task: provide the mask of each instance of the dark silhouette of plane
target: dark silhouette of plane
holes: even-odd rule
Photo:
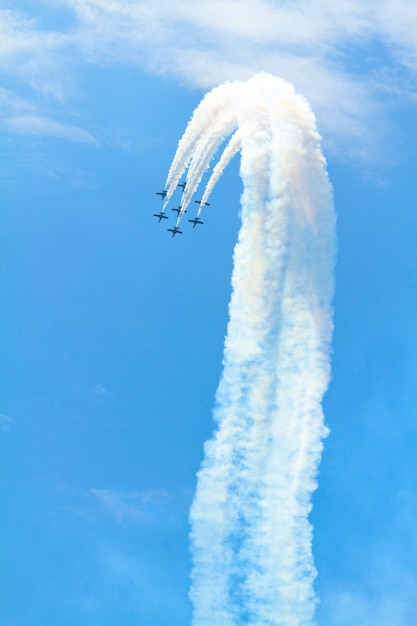
[[[157,217],[159,222],[163,219],[168,219],[168,216],[162,211],[156,214],[153,214],[153,216]]]
[[[182,207],[181,206],[180,204],[177,208],[172,208],[171,210],[177,213],[178,216],[180,212]],[[185,214],[188,211],[184,211]]]
[[[187,221],[193,223],[193,230],[197,224],[203,224],[203,222],[198,216],[194,217],[196,218],[190,219]]]
[[[184,182],[179,183],[178,182],[177,187],[181,187],[182,189],[182,193],[184,193],[186,185],[187,184],[185,180]]]
[[[166,191],[165,189],[160,192],[156,192],[156,195],[160,195],[162,200],[166,197],[167,193],[167,189]]]
[[[166,229],[170,232],[172,232],[172,237],[173,237],[177,234],[183,234],[181,230],[176,226],[172,227],[174,228]]]
[[[195,200],[195,203],[199,204],[200,206],[201,204],[201,200]],[[202,205],[205,206],[209,206],[211,205],[207,202],[206,202]]]

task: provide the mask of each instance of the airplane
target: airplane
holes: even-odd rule
[[[168,216],[162,211],[158,213],[152,215],[158,218],[159,218],[158,221],[159,222],[163,219],[168,219]]]
[[[177,208],[172,208],[171,210],[177,213],[178,216],[180,212],[182,207],[181,208],[181,204],[180,206],[179,204]],[[188,211],[184,211],[185,214]]]
[[[187,221],[193,223],[193,227],[194,229],[197,224],[203,224],[203,222],[198,216],[194,217],[196,218],[190,219]]]
[[[177,183],[177,187],[181,187],[182,189],[182,193],[184,193],[187,182],[185,181],[183,182],[182,182],[178,184]]]
[[[174,228],[167,229],[167,231],[172,232],[172,238],[177,234],[183,234],[181,230],[176,226],[172,227]]]
[[[195,200],[195,204],[196,203],[201,205],[201,200]],[[207,202],[206,202],[202,205],[205,206],[209,206],[211,205]]]
[[[156,195],[160,195],[162,200],[166,197],[167,193],[167,189],[166,191],[165,189],[160,192],[156,192]]]

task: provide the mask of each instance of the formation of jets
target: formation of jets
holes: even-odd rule
[[[172,228],[168,228],[167,230],[172,233],[172,238],[177,234],[183,234],[183,231],[176,225]],[[168,219],[168,215],[165,215],[164,208],[159,212],[152,215],[158,218],[158,222],[164,219]],[[199,224],[205,223],[197,216],[187,221],[193,224],[193,229]],[[169,190],[164,189],[156,193],[156,195],[160,195],[162,200],[164,200]],[[181,187],[183,195],[187,183],[185,182],[178,183],[177,187]],[[180,214],[182,207],[180,204],[178,207],[170,209],[177,213],[177,217]],[[210,206],[209,202],[204,202],[202,206]],[[194,200],[197,204],[201,205],[201,200]]]

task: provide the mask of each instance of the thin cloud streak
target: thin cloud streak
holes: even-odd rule
[[[89,493],[107,515],[122,524],[129,523],[145,525],[167,523],[175,526],[178,524],[177,513],[178,504],[177,499],[167,492],[163,490],[156,489],[143,492],[138,491],[122,492],[108,489],[96,488],[91,488]]]
[[[12,418],[5,414],[0,414],[0,430],[2,430],[6,432],[10,430],[13,423],[13,422]]]
[[[79,127],[73,125],[63,124],[52,119],[35,115],[18,115],[6,118],[5,123],[6,130],[11,133],[26,135],[38,135],[52,137],[87,144],[99,146],[99,142],[95,139],[91,133]]]

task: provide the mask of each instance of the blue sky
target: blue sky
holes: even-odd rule
[[[316,114],[334,190],[338,222],[333,379],[324,402],[330,435],[326,442],[312,516],[320,605],[316,614],[319,626],[414,626],[417,621],[415,599],[417,590],[416,377],[417,234],[416,135],[417,10],[411,2],[332,2],[188,1],[51,0],[43,2],[0,2],[1,203],[2,327],[1,454],[3,555],[0,624],[4,626],[140,624],[146,626],[190,624],[188,528],[187,517],[205,441],[213,429],[211,413],[220,373],[241,189],[236,157],[216,188],[202,226],[172,240],[152,216],[162,203],[154,193],[162,187],[179,139],[192,112],[207,89],[227,79],[245,78],[262,69],[284,77],[309,99]]]

